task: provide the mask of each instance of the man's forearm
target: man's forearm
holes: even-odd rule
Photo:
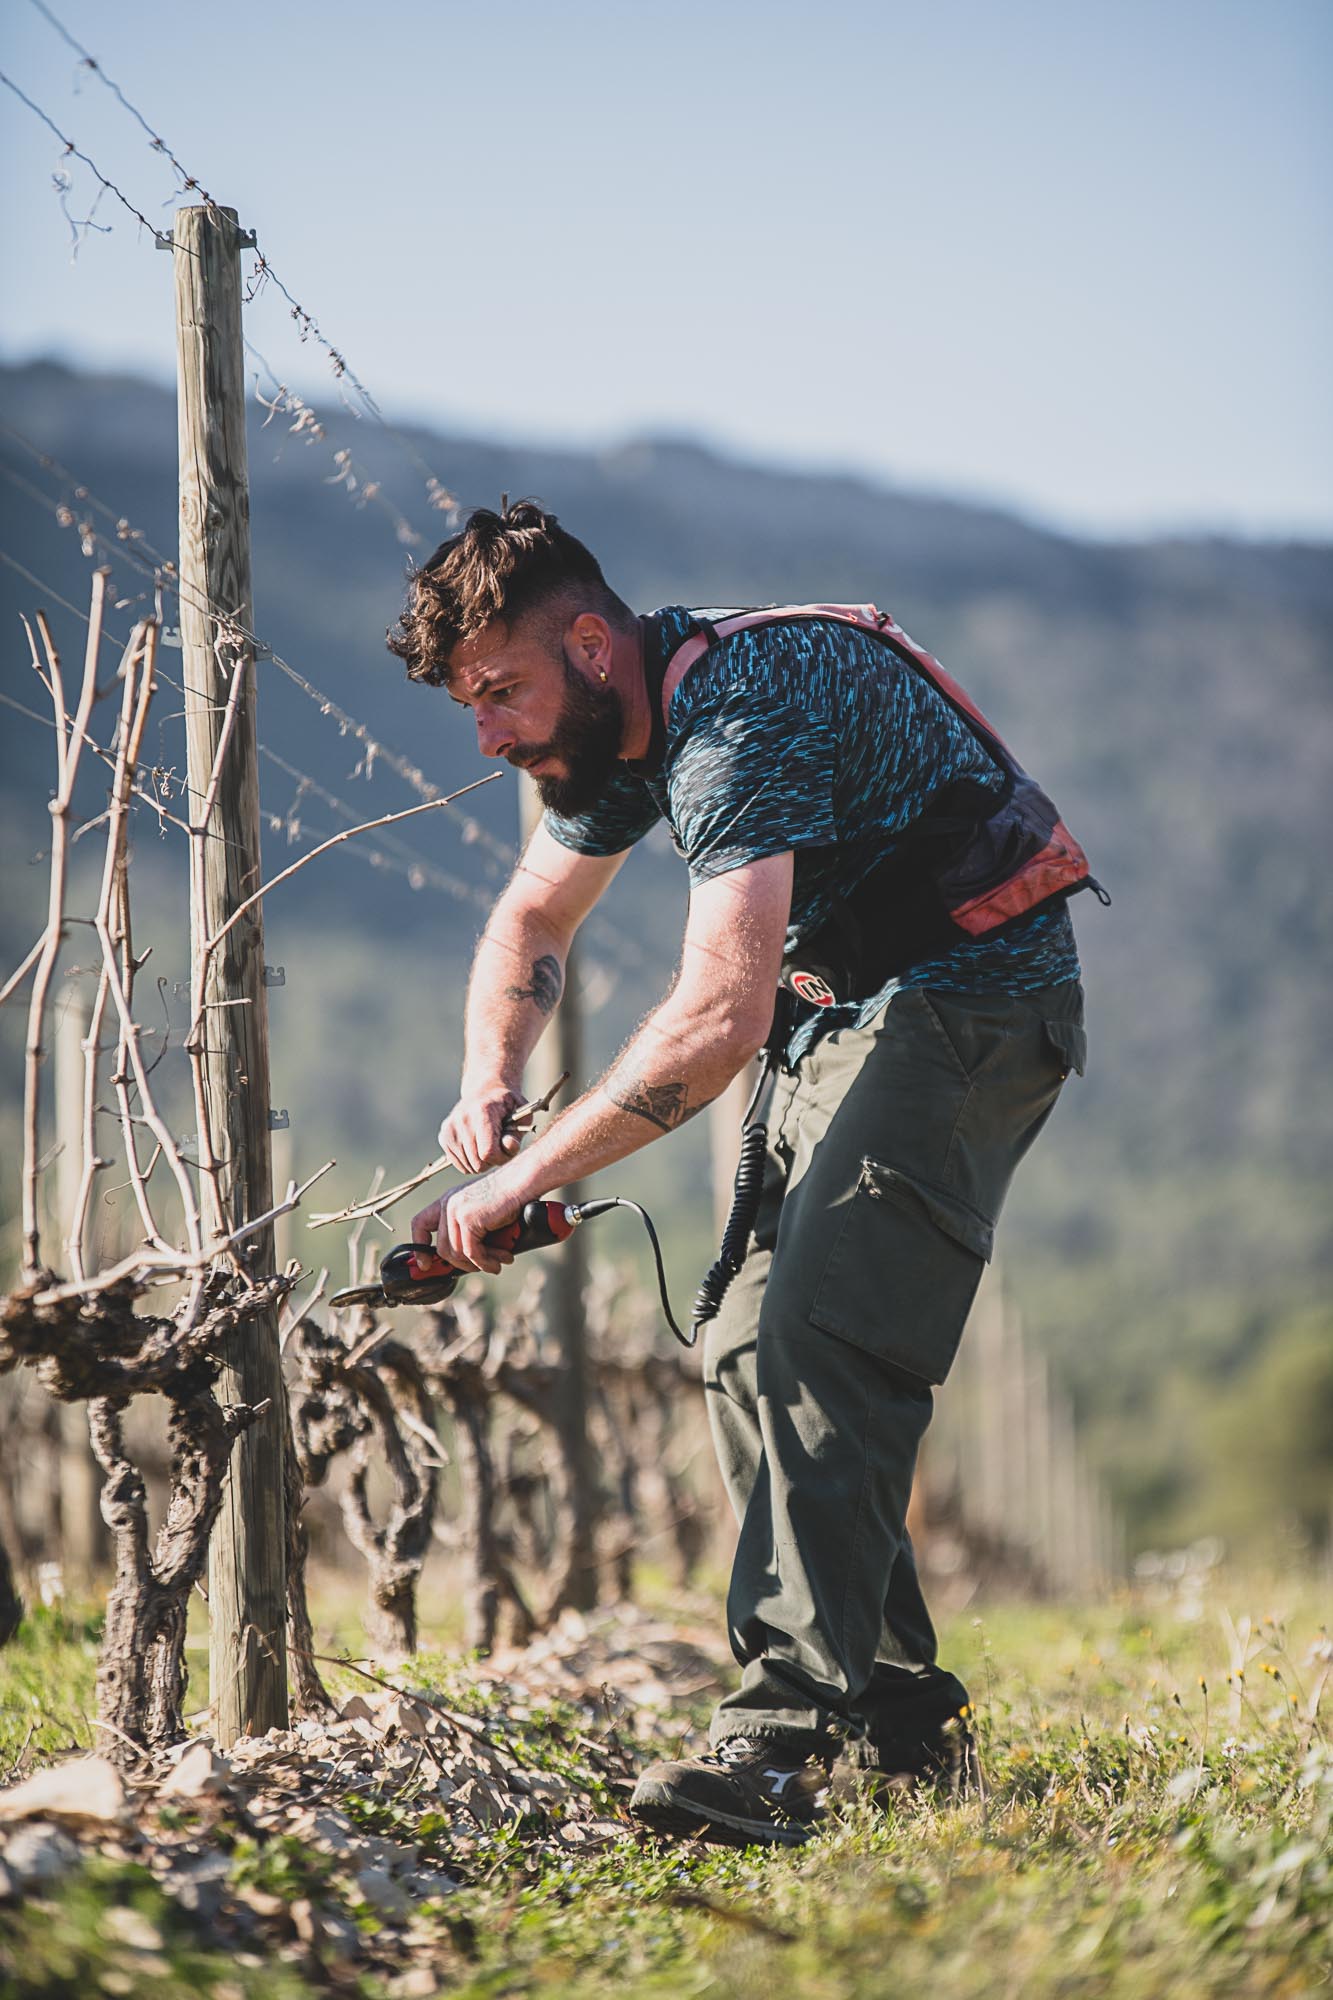
[[[469,981],[465,1020],[464,1092],[493,1084],[520,1090],[525,1063],[562,996],[569,941],[532,909],[499,900],[478,945]]]
[[[412,1219],[414,1241],[435,1240],[443,1256],[463,1267],[496,1272],[507,1258],[491,1239],[525,1204],[601,1170],[681,1125],[720,1093],[764,1043],[769,1029],[791,899],[794,859],[790,851],[756,860],[697,885],[692,895],[677,983],[598,1084],[556,1118],[536,1141],[503,1164],[441,1197]],[[474,1170],[495,1157],[490,1141],[457,1149]]]
[[[650,1016],[606,1075],[587,1093],[550,1123],[543,1135],[494,1175],[495,1191],[513,1194],[515,1206],[596,1172],[682,1125],[722,1092],[762,1043],[753,1026],[719,1017],[716,1011],[701,1013],[670,997]]]

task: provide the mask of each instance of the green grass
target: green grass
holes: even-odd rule
[[[28,1763],[44,1761],[75,1748],[94,1749],[95,1667],[102,1626],[101,1610],[67,1609],[62,1603],[49,1608],[29,1603],[18,1637],[0,1655],[0,1782],[7,1782],[10,1770],[26,1752]]]
[[[680,1995],[866,2000],[887,1994],[1115,1996],[1115,2000],[1333,1993],[1333,1752],[1311,1703],[1324,1645],[1311,1592],[1287,1591],[1282,1620],[1242,1584],[1217,1582],[1200,1609],[1122,1600],[1092,1608],[999,1605],[947,1625],[943,1654],[971,1685],[988,1795],[960,1806],[918,1801],[841,1804],[807,1847],[774,1853],[630,1841],[585,1857],[536,1862],[511,1831],[472,1845],[468,1886],[437,1908],[435,1957],[441,1990],[462,2000],[541,1995],[544,2000],[647,2000]],[[97,1911],[109,1898],[146,1897],[165,1942],[144,1993],[236,1999],[254,1970],[202,1954],[146,1882],[130,1888],[122,1876],[88,1874],[51,1905],[0,1918],[0,1965],[6,1948],[29,1993],[59,1992],[58,1967],[76,1965],[89,1991],[105,1969],[123,1968],[125,1945],[97,1943]],[[87,1628],[46,1614],[0,1664],[0,1759],[10,1754],[12,1691],[41,1689],[47,1749],[75,1735],[92,1690]],[[533,1763],[573,1769],[578,1720],[552,1709],[521,1723]],[[300,1856],[239,1844],[233,1869],[274,1893],[309,1891]],[[426,1802],[376,1800],[367,1816],[439,1858],[439,1826]],[[411,1677],[502,1727],[493,1699],[469,1696],[466,1668],[429,1654]],[[270,1992],[312,1991],[274,1960]]]
[[[193,1925],[164,1895],[144,1869],[95,1861],[63,1887],[57,1903],[29,1906],[6,1924],[6,1913],[0,1912],[0,1994],[7,2000],[71,2000],[71,1996],[106,1995],[115,2000],[183,2000],[185,1996],[208,1995],[214,2000],[304,2000],[311,1988],[290,1969],[252,1950],[223,1952],[201,1948]]]

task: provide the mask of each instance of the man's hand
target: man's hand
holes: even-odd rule
[[[518,1091],[496,1084],[472,1091],[466,1090],[440,1127],[438,1141],[442,1152],[453,1165],[463,1172],[474,1174],[499,1165],[519,1151],[521,1139],[517,1133],[503,1131],[505,1120],[524,1102]]]
[[[519,1106],[523,1070],[560,996],[569,946],[580,924],[625,860],[625,854],[603,857],[577,855],[539,825],[529,842],[513,878],[499,899],[479,941],[470,980],[466,1007],[463,1076],[458,1102],[439,1128],[439,1148],[453,1164],[470,1175],[498,1165],[519,1152],[519,1137],[501,1133],[506,1115]]]
[[[495,1275],[514,1260],[512,1253],[484,1243],[483,1237],[511,1222],[523,1207],[523,1200],[496,1187],[496,1176],[488,1175],[454,1188],[414,1216],[411,1227],[412,1241],[421,1244],[434,1243],[440,1255],[458,1268]]]
[[[513,1220],[526,1202],[572,1184],[631,1154],[711,1101],[764,1042],[772,1014],[792,894],[793,854],[787,851],[728,870],[692,891],[680,972],[668,998],[650,1015],[606,1077],[566,1109],[521,1153],[505,1144],[502,1125],[520,1101],[504,1080],[520,1073],[512,1062],[492,1060],[466,1072],[462,1099],[441,1130],[441,1150],[467,1172],[495,1169],[420,1212],[412,1224],[415,1242],[435,1241],[440,1254],[461,1269],[496,1273],[512,1258],[481,1240]]]

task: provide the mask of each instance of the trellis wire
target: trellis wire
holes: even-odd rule
[[[0,429],[39,463],[71,486],[75,494],[117,527],[114,541],[77,520],[73,510],[40,493],[11,468],[0,465],[0,471],[54,515],[60,525],[78,529],[86,554],[89,541],[107,554],[152,577],[156,589],[180,596],[182,586],[174,563],[149,541],[144,531],[132,526],[127,515],[96,495],[74,472],[2,419]],[[370,778],[378,762],[393,770],[423,801],[434,801],[441,792],[408,757],[383,742],[378,733],[343,707],[243,623],[232,616],[232,627],[318,707],[320,713],[361,744],[365,753],[357,773]],[[457,806],[445,806],[444,813],[458,824],[465,845],[480,847],[493,878],[511,871],[517,860],[517,848],[489,832],[470,814]],[[588,920],[588,933],[624,967],[639,968],[644,964],[643,952],[595,912]],[[213,616],[218,608],[195,598]]]
[[[449,894],[455,901],[468,901],[483,909],[490,908],[490,899],[483,889],[456,876],[419,853],[399,837],[380,834],[375,841],[366,840],[360,852],[375,854],[375,864],[405,875],[414,887],[430,886]],[[261,741],[258,746],[261,753],[302,787],[320,797],[347,824],[358,824],[362,816],[315,778],[276,753]],[[317,841],[325,837],[321,831],[294,820],[290,807],[285,815],[261,806],[261,817],[270,832],[284,834],[290,842],[296,839]],[[0,559],[36,588],[87,623],[87,614],[0,548]],[[0,689],[0,704],[53,730],[55,722]],[[104,625],[102,644],[123,647],[125,641]],[[182,686],[158,661],[158,676],[180,691]],[[182,792],[189,792],[184,778],[175,779]],[[90,741],[90,746],[99,757],[108,754]],[[221,834],[209,833],[209,839],[223,839]]]
[[[257,264],[245,297],[251,302],[265,283],[270,281],[286,300],[302,341],[312,340],[327,353],[335,379],[352,385],[365,411],[392,438],[424,480],[428,506],[448,514],[455,506],[454,496],[447,490],[409,438],[385,418],[375,398],[339,348],[327,337],[313,314],[296,298],[255,240],[253,248]],[[197,193],[208,207],[220,206],[197,176],[190,174],[163,137],[106,71],[99,59],[84,47],[43,0],[31,0],[34,7],[80,58],[83,65],[111,92],[149,138],[152,147],[167,160],[177,176],[183,193]],[[167,240],[59,129],[49,116],[6,77],[0,77],[56,134],[69,153],[81,160],[101,183],[160,241]]]

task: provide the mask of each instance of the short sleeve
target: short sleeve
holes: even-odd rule
[[[542,822],[553,838],[576,853],[592,856],[607,856],[623,852],[642,838],[661,817],[660,809],[641,780],[626,772],[614,772],[597,804],[581,815],[561,815],[547,809]]]
[[[685,738],[669,769],[669,808],[679,844],[687,860],[692,883],[700,883],[741,866],[792,849],[828,845],[837,838],[833,801],[836,743],[828,724],[791,703],[776,704],[751,689],[733,690],[689,719]]]

